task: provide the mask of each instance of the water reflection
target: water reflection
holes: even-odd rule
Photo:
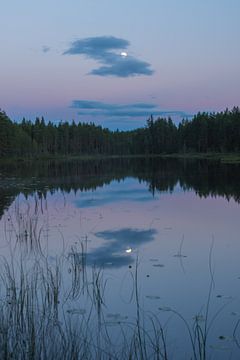
[[[119,268],[124,266],[128,266],[134,263],[137,254],[139,249],[139,246],[150,242],[154,240],[157,233],[156,229],[143,230],[139,229],[125,228],[115,230],[108,230],[100,232],[93,234],[98,238],[105,240],[104,244],[89,252],[80,251],[81,252],[73,251],[68,255],[73,257],[75,264],[83,266],[83,264],[90,266],[94,266],[108,268]]]
[[[134,250],[137,250],[140,245],[153,241],[155,236],[158,232],[154,229],[144,230],[138,229],[125,228],[117,230],[108,230],[101,232],[94,233],[96,237],[103,239],[107,241],[104,245],[91,252],[87,256],[89,265],[94,265],[108,267],[114,267],[116,268],[132,264],[134,261]]]
[[[40,161],[32,163],[15,163],[0,165],[0,218],[6,208],[8,208],[17,195],[23,194],[27,197],[37,192],[39,198],[46,198],[49,191],[52,194],[57,191],[68,193],[80,191],[95,190],[114,181],[118,182],[128,177],[133,178],[137,178],[139,182],[146,182],[148,191],[154,196],[158,192],[173,192],[177,187],[183,190],[194,190],[198,196],[203,197],[214,196],[212,197],[220,196],[229,199],[233,198],[236,202],[240,202],[240,166],[237,164],[223,164],[218,161],[196,160],[167,159],[155,158],[127,158],[119,159],[109,159],[82,161]],[[116,197],[124,199],[131,199],[135,201],[145,201],[149,199],[147,191],[139,190],[119,192],[116,190],[116,194],[107,194],[106,190],[104,196],[94,196],[94,198],[83,196],[77,204],[81,207],[98,206],[112,202]]]
[[[209,342],[213,346],[231,336],[235,319],[239,314],[239,293],[238,289],[239,275],[239,217],[240,171],[238,165],[224,165],[218,162],[151,159],[114,159],[95,162],[49,162],[32,164],[28,169],[24,164],[0,169],[0,210],[2,214],[20,192],[23,196],[19,196],[7,213],[19,226],[12,232],[5,232],[5,227],[12,227],[6,216],[2,221],[2,239],[7,235],[16,249],[16,257],[20,252],[14,241],[17,233],[19,246],[25,251],[24,260],[35,254],[44,264],[48,261],[45,278],[54,292],[63,279],[70,286],[71,291],[66,312],[67,316],[79,319],[79,314],[84,319],[87,310],[85,300],[79,301],[83,294],[82,286],[86,284],[88,290],[84,294],[95,297],[101,287],[98,281],[101,267],[106,268],[109,287],[105,301],[108,321],[115,324],[121,319],[130,318],[134,312],[132,303],[127,310],[127,304],[132,295],[133,276],[136,268],[134,264],[139,250],[139,286],[142,299],[141,305],[147,312],[155,314],[164,323],[168,323],[170,309],[175,309],[188,320],[199,324],[204,318],[203,304],[208,303],[209,283],[209,250],[213,233],[216,241],[213,254],[214,276],[214,284],[210,304],[211,319],[224,301],[233,300],[231,307],[218,317]],[[183,324],[173,318],[169,326],[171,331],[170,344],[178,342],[176,353],[183,355],[178,358],[191,358],[183,352],[187,347]],[[60,269],[60,265],[57,261],[57,253],[63,254],[67,263]],[[44,256],[27,245],[37,246],[40,238]],[[58,297],[51,296],[47,293],[48,298],[53,299],[53,309],[58,306]],[[91,278],[91,266],[84,265],[93,265],[98,277]],[[3,240],[1,252],[5,252],[5,244]],[[55,271],[50,271],[55,263],[57,267]],[[224,199],[235,199],[229,203]],[[218,197],[215,199],[206,198],[210,196]],[[96,304],[102,299],[97,297]],[[218,360],[225,358],[217,355]],[[28,203],[32,206],[28,212]],[[24,196],[30,199],[25,201]]]
[[[115,185],[111,183],[111,192],[109,189],[103,190],[93,193],[88,192],[82,193],[80,199],[75,201],[75,205],[80,208],[91,207],[98,207],[116,202],[123,201],[135,201],[139,202],[152,201],[153,197],[146,188],[138,189],[126,189],[116,190],[112,187]]]

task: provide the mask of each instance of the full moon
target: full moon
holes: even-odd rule
[[[121,52],[120,56],[121,55],[123,57],[127,57],[129,55],[125,52]]]

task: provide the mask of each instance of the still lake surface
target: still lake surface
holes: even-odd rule
[[[136,318],[136,303],[135,294],[137,266],[138,299],[142,314],[155,316],[161,322],[165,332],[169,359],[190,359],[192,355],[191,343],[187,327],[179,315],[192,327],[196,321],[204,328],[206,322],[209,327],[206,346],[208,359],[239,359],[240,353],[237,342],[240,337],[240,328],[236,327],[240,317],[240,165],[224,164],[218,161],[140,158],[82,161],[54,161],[5,165],[0,166],[0,256],[10,260],[13,251],[21,243],[16,256],[24,256],[27,262],[31,263],[31,257],[42,252],[52,263],[62,254],[72,263],[79,263],[83,254],[87,271],[101,268],[104,284],[104,304],[103,308],[105,323],[117,334],[119,324],[133,323]],[[74,316],[81,307],[78,316],[83,315],[89,306],[87,296],[82,300],[74,296],[67,302],[67,311]],[[66,264],[63,268],[63,282],[71,284],[73,276],[71,266]],[[146,332],[151,333],[146,319]],[[31,239],[31,231],[36,233]]]

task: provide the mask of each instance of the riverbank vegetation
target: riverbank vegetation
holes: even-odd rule
[[[0,159],[15,157],[30,158],[34,157],[79,156],[105,156],[153,155],[178,154],[187,156],[189,154],[202,155],[207,154],[211,157],[216,153],[225,155],[231,153],[231,159],[236,159],[236,154],[240,154],[240,110],[238,107],[218,113],[199,113],[190,120],[183,119],[177,126],[171,119],[161,118],[155,119],[151,116],[147,121],[145,127],[129,131],[113,131],[91,123],[61,122],[57,124],[50,122],[45,122],[44,118],[36,118],[35,122],[24,119],[19,123],[13,122],[4,112],[0,110]]]

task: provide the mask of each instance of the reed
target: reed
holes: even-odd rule
[[[47,248],[42,247],[42,240],[43,228],[39,223],[38,212],[40,207],[36,206],[33,220],[29,207],[23,215],[17,207],[15,216],[17,221],[12,218],[8,222],[8,226],[12,227],[8,240],[10,251],[10,258],[0,257],[0,359],[39,360],[50,359],[69,360],[91,359],[108,360],[112,359],[145,360],[149,359],[164,360],[173,359],[170,342],[167,336],[170,326],[168,322],[163,323],[161,312],[151,313],[144,310],[139,283],[139,259],[135,260],[135,266],[132,270],[134,293],[132,300],[135,306],[135,312],[131,319],[127,318],[115,317],[111,329],[106,318],[107,305],[106,296],[109,284],[104,269],[88,266],[87,257],[87,241],[81,242],[67,251],[64,245],[61,254],[52,259],[48,256]],[[170,314],[177,316],[182,322],[187,332],[191,348],[188,359],[201,360],[206,360],[212,355],[208,353],[208,340],[211,329],[216,319],[224,308],[220,307],[211,317],[211,301],[214,284],[214,276],[212,268],[212,261],[213,243],[209,255],[209,264],[210,282],[204,316],[198,315],[190,323],[178,312],[169,308]],[[240,348],[238,337],[239,320],[233,329],[233,335],[236,346]],[[28,237],[24,237],[25,230],[29,233]]]

